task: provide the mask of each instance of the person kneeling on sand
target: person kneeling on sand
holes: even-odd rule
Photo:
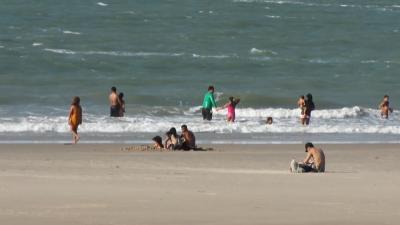
[[[188,130],[187,126],[186,125],[182,125],[181,128],[182,133],[181,135],[182,143],[179,149],[186,150],[195,150],[196,148],[196,140],[194,135],[192,131]]]
[[[290,166],[290,171],[294,173],[298,173],[317,172],[315,173],[321,172],[325,172],[325,157],[324,153],[321,149],[317,148],[316,149],[312,143],[306,143],[305,146],[305,152],[307,152],[307,155],[303,162],[297,162],[294,160],[291,161]]]

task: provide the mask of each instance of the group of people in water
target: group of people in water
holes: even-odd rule
[[[202,109],[201,109],[203,120],[211,121],[213,114],[213,108],[217,111],[227,109],[226,120],[231,123],[235,122],[236,116],[236,106],[240,103],[240,99],[232,96],[228,98],[228,102],[221,107],[217,107],[216,101],[214,95],[215,90],[214,86],[209,86],[203,100]],[[70,109],[68,121],[73,138],[73,142],[77,143],[81,137],[78,134],[78,127],[82,122],[82,109],[80,105],[80,98],[76,95],[72,101]],[[185,140],[181,143],[176,142],[178,136],[177,136],[175,128],[167,132],[167,140],[170,141],[174,140],[172,145],[174,149],[178,147],[185,150],[195,148],[195,139],[193,133],[187,130],[187,126],[182,124],[182,134]],[[110,117],[123,117],[125,113],[125,106],[124,95],[122,92],[118,93],[116,87],[112,87],[109,95],[110,111]],[[297,102],[297,104],[300,110],[300,122],[304,125],[309,125],[311,117],[311,112],[316,109],[313,100],[313,96],[310,94],[300,96]],[[385,95],[379,106],[383,118],[388,119],[393,110],[389,104],[389,96]],[[159,141],[160,137],[156,136],[154,141],[160,144],[158,146],[164,146],[169,149],[171,145],[163,144],[162,141]],[[266,124],[273,124],[273,117],[267,117]]]

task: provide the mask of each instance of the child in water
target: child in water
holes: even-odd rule
[[[236,106],[240,101],[240,99],[239,98],[235,98],[231,96],[230,98],[229,96],[229,102],[227,103],[222,107],[219,110],[226,108],[227,108],[227,121],[230,122],[234,122],[235,120],[235,110]]]
[[[382,101],[379,106],[379,107],[381,111],[381,116],[386,119],[390,118],[389,117],[389,113],[392,113],[394,109],[390,108],[389,103],[389,96],[387,95],[385,95]]]
[[[73,142],[76,144],[79,140],[80,138],[77,132],[78,128],[79,125],[82,124],[82,109],[80,105],[80,98],[76,96],[75,96],[72,101],[69,114],[69,118],[68,122],[70,126],[71,131],[73,136]]]
[[[301,120],[305,119],[305,109],[306,111],[305,96],[303,95],[301,95],[298,100],[297,104],[299,107],[301,111]]]

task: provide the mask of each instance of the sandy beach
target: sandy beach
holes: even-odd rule
[[[114,144],[106,145],[87,144],[71,145],[49,144],[1,144],[0,149],[0,224],[15,225],[19,224],[40,225],[52,224],[62,225],[72,224],[115,225],[142,224],[150,225],[167,224],[176,225],[199,224],[221,225],[266,224],[382,224],[399,224],[400,215],[398,187],[400,186],[399,145],[325,145],[317,145],[324,149],[327,159],[327,172],[323,174],[289,174],[288,167],[290,159],[302,159],[304,155],[303,145],[212,145],[215,151],[195,152],[134,152],[121,150],[125,145]]]

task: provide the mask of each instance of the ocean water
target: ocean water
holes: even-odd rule
[[[0,142],[69,142],[67,116],[72,96],[80,96],[84,114],[83,123],[79,130],[83,142],[147,142],[156,134],[162,134],[172,126],[177,127],[184,123],[197,133],[200,143],[295,143],[307,141],[328,142],[400,142],[400,113],[396,110],[400,97],[400,5],[399,1],[341,0],[217,0],[90,1],[49,1],[3,0],[0,9],[0,92]],[[215,112],[213,122],[203,122],[199,107],[209,84],[215,85],[218,106],[225,104],[229,96],[237,96],[242,100],[237,109],[237,122],[232,124],[225,123],[225,111]],[[127,111],[125,118],[108,118],[108,96],[111,85],[125,93]],[[309,127],[301,127],[296,102],[299,95],[312,93],[317,107]],[[384,94],[389,94],[394,112],[388,120],[381,119],[377,107]],[[264,122],[267,116],[274,117],[274,125],[266,126]]]

